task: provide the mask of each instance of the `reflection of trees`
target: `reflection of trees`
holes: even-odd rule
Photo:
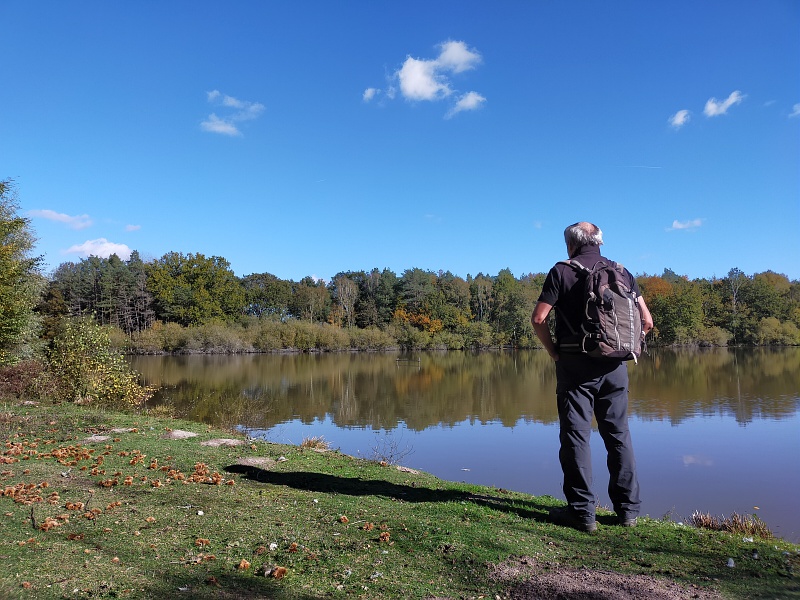
[[[719,349],[655,350],[649,360],[642,360],[639,365],[631,369],[631,413],[646,419],[668,419],[676,424],[695,415],[733,415],[742,424],[757,418],[786,418],[795,414],[798,407],[800,384],[800,348]]]
[[[297,419],[307,423],[328,417],[339,427],[395,428],[401,422],[414,431],[436,426],[451,426],[464,421],[483,422],[498,421],[509,427],[521,420],[556,423],[555,372],[546,353],[538,351],[510,353],[480,353],[458,352],[422,354],[410,362],[397,361],[398,354],[362,354],[140,357],[131,360],[147,382],[162,385],[161,399],[172,403],[180,413],[204,422],[262,428]],[[800,383],[800,349],[758,349],[658,350],[631,367],[631,414],[643,419],[681,421],[697,415],[730,414],[743,424],[758,418],[786,418],[797,412]]]

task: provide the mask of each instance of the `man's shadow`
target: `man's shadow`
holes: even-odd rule
[[[314,492],[344,494],[354,496],[382,496],[413,503],[427,502],[440,503],[459,501],[479,504],[493,509],[516,514],[521,517],[543,522],[551,521],[549,513],[552,507],[529,501],[504,497],[502,490],[496,495],[478,494],[457,490],[445,490],[411,485],[397,484],[381,480],[367,480],[359,478],[336,476],[313,472],[292,472],[272,471],[253,466],[235,464],[224,468],[226,472],[239,474],[245,478],[259,483],[284,486]]]

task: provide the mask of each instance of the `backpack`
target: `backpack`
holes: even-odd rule
[[[577,332],[565,318],[564,321],[577,341],[572,343],[563,343],[559,346],[566,351],[580,352],[595,358],[605,358],[619,360],[632,360],[636,362],[644,347],[641,316],[638,305],[638,297],[631,287],[632,283],[623,266],[612,261],[599,261],[590,269],[574,260],[560,262],[569,265],[579,273],[579,286],[582,280],[584,287],[584,311],[581,324],[581,331]]]

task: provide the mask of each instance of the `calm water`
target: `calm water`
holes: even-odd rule
[[[130,360],[147,382],[164,386],[155,401],[172,403],[181,414],[202,422],[241,427],[273,442],[299,444],[305,437],[322,436],[342,452],[367,458],[387,457],[446,479],[488,485],[561,498],[554,368],[543,351],[507,353],[359,354],[135,357]],[[683,520],[696,509],[717,515],[758,514],[780,537],[800,542],[800,348],[769,350],[658,350],[630,368],[630,413],[645,515]],[[593,437],[595,488],[603,504],[608,505],[605,451],[597,433]]]

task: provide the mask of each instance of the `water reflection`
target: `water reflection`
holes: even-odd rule
[[[240,426],[277,442],[300,443],[304,437],[323,435],[345,453],[370,457],[381,444],[414,450],[402,463],[446,478],[563,498],[557,455],[558,441],[554,367],[544,351],[509,353],[354,354],[136,357],[130,360],[147,382],[163,386],[155,401],[172,404],[178,413],[195,420],[231,427]],[[800,348],[741,350],[659,350],[630,367],[630,410],[645,513],[659,517],[667,513],[686,518],[694,509],[720,514],[757,512],[779,535],[793,541],[800,539],[800,520],[795,505],[800,492],[800,410]],[[607,505],[605,455],[599,435],[592,436],[595,491]]]
[[[546,353],[532,351],[513,353],[448,353],[405,356],[394,354],[358,354],[134,357],[131,362],[147,381],[164,387],[155,401],[172,403],[179,413],[204,422],[264,429],[295,418],[307,423],[328,417],[338,426],[394,429],[400,424],[414,431],[466,422],[498,422],[509,428],[519,422],[555,423],[557,418],[554,400],[555,372]],[[732,416],[742,425],[757,419],[786,419],[796,414],[800,387],[800,348],[773,350],[658,350],[630,368],[631,415],[644,420],[666,420],[675,425],[697,416]]]

